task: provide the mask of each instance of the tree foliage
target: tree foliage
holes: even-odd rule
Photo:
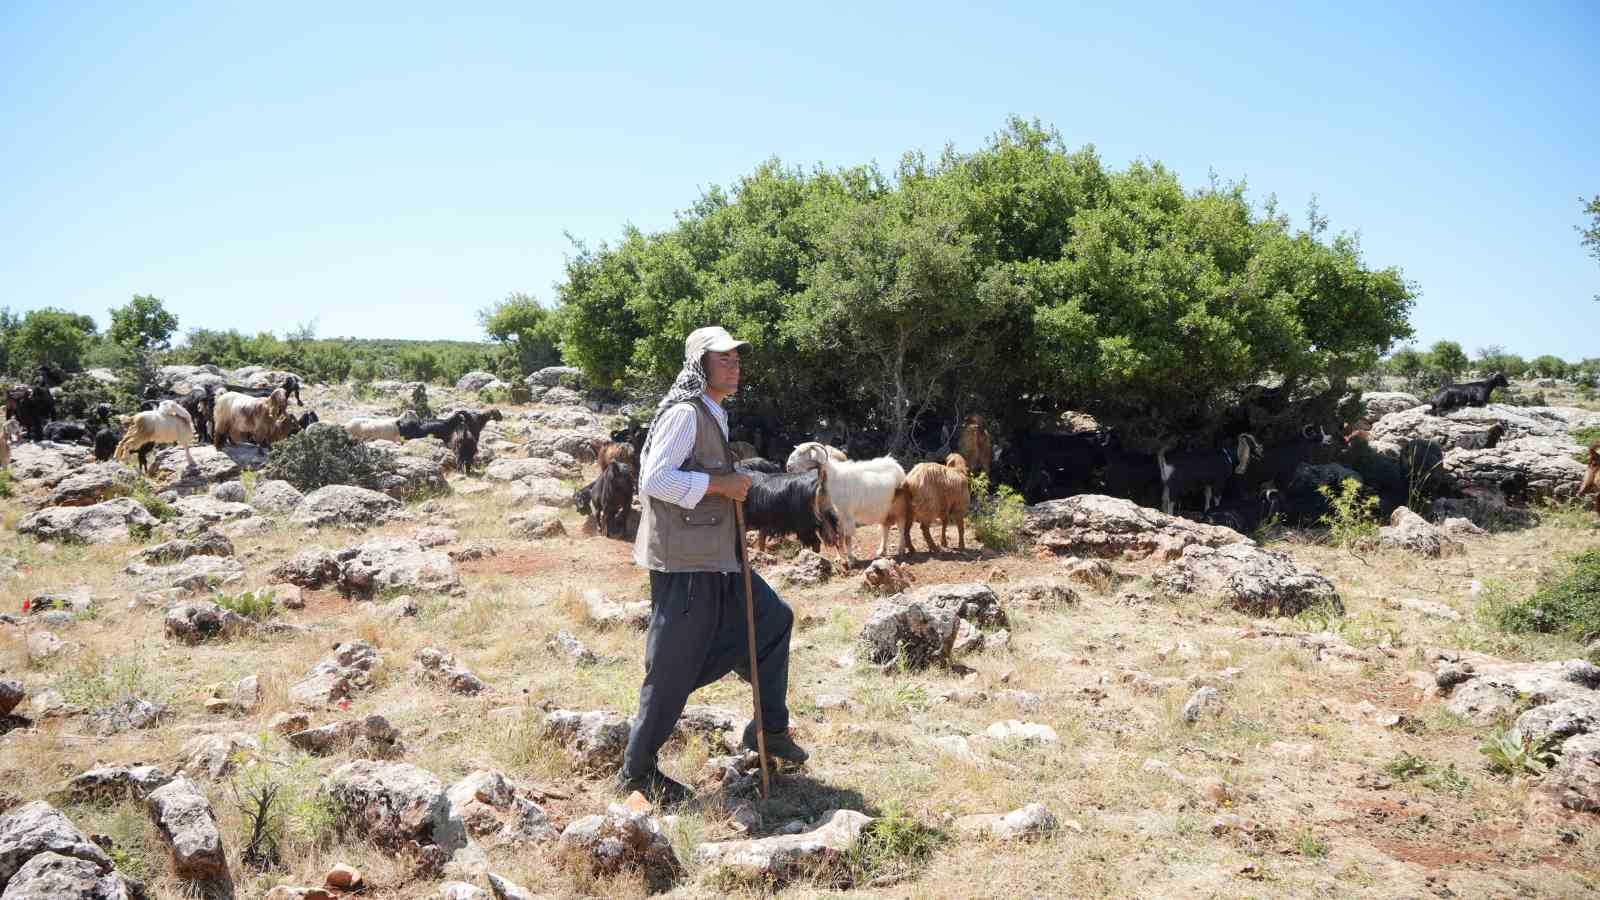
[[[479,311],[479,321],[486,334],[501,345],[517,370],[511,375],[525,375],[542,368],[561,364],[561,356],[558,349],[559,333],[554,312],[538,303],[532,295],[513,293],[493,306]]]
[[[178,330],[178,318],[166,310],[160,298],[148,295],[135,295],[128,304],[109,310],[111,323],[107,333],[111,341],[121,346],[143,350],[164,350],[168,348],[172,337]]]
[[[1587,201],[1580,198],[1584,213],[1590,220],[1587,225],[1577,227],[1581,235],[1581,241],[1593,258],[1600,262],[1600,195],[1596,195]],[[1600,302],[1600,293],[1593,298]]]
[[[6,310],[0,314],[0,327],[5,333],[5,369],[14,374],[24,374],[44,362],[69,372],[81,369],[84,358],[94,343],[98,329],[92,317],[50,307],[29,311],[19,319]]]
[[[1446,381],[1455,381],[1467,370],[1469,363],[1468,358],[1459,343],[1446,340],[1439,340],[1431,347],[1428,356],[1430,365],[1439,371]]]
[[[651,235],[629,227],[615,244],[577,245],[558,290],[557,327],[564,357],[602,385],[636,380],[660,388],[679,369],[683,336],[699,325],[718,323],[754,344],[739,402],[797,425],[835,416],[874,432],[895,452],[906,448],[925,412],[945,418],[981,409],[1015,425],[1035,412],[1077,408],[1172,423],[1219,412],[1241,389],[1262,379],[1337,382],[1368,368],[1411,332],[1407,319],[1416,292],[1396,268],[1370,269],[1354,236],[1323,237],[1325,222],[1314,209],[1310,227],[1296,230],[1271,201],[1257,211],[1242,184],[1185,189],[1175,174],[1157,162],[1137,162],[1119,172],[1105,167],[1092,147],[1069,152],[1057,132],[1015,119],[977,152],[905,157],[891,176],[872,166],[804,171],[770,160],[729,188],[710,188],[666,230]]]

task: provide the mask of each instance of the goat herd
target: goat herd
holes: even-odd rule
[[[190,465],[195,464],[188,450],[196,441],[210,443],[218,449],[232,443],[252,442],[267,450],[271,444],[307,429],[320,419],[314,410],[295,416],[288,411],[289,398],[304,408],[299,378],[290,374],[277,386],[253,387],[232,384],[210,385],[179,394],[150,387],[124,427],[117,426],[110,403],[100,403],[81,421],[57,420],[56,400],[50,389],[64,381],[60,372],[49,366],[41,366],[32,384],[13,387],[6,392],[6,427],[0,430],[0,466],[9,466],[11,442],[22,439],[90,445],[99,461],[137,456],[140,470],[150,474],[149,452],[158,444],[175,444],[183,448]],[[496,408],[481,412],[462,409],[442,419],[423,419],[413,412],[392,418],[357,418],[343,426],[357,441],[438,438],[450,446],[456,466],[469,475],[477,457],[478,440],[487,421],[502,419]]]
[[[1382,514],[1412,498],[1421,474],[1437,469],[1439,449],[1424,442],[1398,458],[1368,449],[1366,432],[1347,428],[1339,440],[1317,421],[1298,421],[1292,408],[1268,430],[1250,429],[1248,418],[1208,439],[1163,440],[1152,454],[1124,447],[1115,428],[1016,431],[997,444],[983,415],[966,416],[941,462],[921,462],[907,471],[891,456],[852,461],[842,449],[812,440],[794,445],[782,467],[759,454],[763,449],[777,457],[790,448],[766,439],[762,448],[741,439],[731,443],[737,471],[753,479],[745,504],[746,520],[764,549],[773,536],[792,536],[816,552],[828,544],[854,564],[852,537],[858,527],[876,524],[883,528],[877,555],[887,555],[891,529],[900,527],[899,554],[914,549],[910,526],[919,525],[930,553],[935,545],[929,526],[938,521],[941,547],[953,522],[963,551],[971,473],[1017,488],[1027,504],[1084,492],[1104,493],[1248,533],[1273,519],[1292,524],[1316,523],[1329,509],[1322,482],[1305,468],[1335,463],[1355,473],[1380,498]],[[100,404],[82,421],[57,420],[51,387],[61,382],[60,372],[42,366],[34,383],[7,390],[7,422],[0,434],[0,465],[9,465],[10,442],[22,438],[92,445],[97,460],[138,456],[140,469],[149,472],[147,453],[158,444],[192,445],[252,441],[264,448],[317,422],[317,413],[289,414],[288,399],[303,407],[298,379],[290,374],[277,386],[212,385],[176,395],[151,388],[123,429],[115,425],[109,404]],[[575,504],[608,537],[626,534],[647,427],[633,424],[594,444],[600,474],[575,493]],[[501,412],[462,410],[437,420],[415,415],[352,418],[343,428],[357,441],[437,438],[449,445],[457,469],[471,474],[482,429]],[[1483,406],[1506,378],[1496,375],[1485,381],[1448,385],[1428,399],[1435,415],[1462,406]],[[1595,491],[1600,513],[1600,449],[1592,446],[1583,493]],[[764,438],[770,431],[755,430],[734,436]]]
[[[840,448],[809,440],[792,448],[783,467],[760,455],[763,449],[778,459],[787,447],[764,439],[774,431],[755,428],[733,435],[763,440],[763,448],[739,439],[731,443],[738,471],[753,478],[745,504],[746,526],[757,533],[762,550],[772,536],[792,535],[815,552],[827,543],[851,564],[855,561],[851,538],[858,526],[882,525],[878,555],[887,555],[891,529],[900,527],[899,553],[915,550],[910,527],[917,524],[931,553],[934,543],[929,525],[940,522],[940,546],[947,546],[947,526],[956,525],[959,549],[965,549],[965,519],[970,509],[969,474],[982,473],[1019,491],[1027,504],[1095,491],[1247,533],[1273,521],[1299,525],[1317,524],[1331,507],[1322,489],[1353,471],[1379,499],[1382,516],[1417,497],[1438,471],[1443,451],[1429,441],[1413,441],[1396,453],[1376,453],[1369,445],[1370,434],[1347,423],[1337,438],[1311,411],[1319,405],[1314,398],[1297,406],[1268,388],[1255,397],[1277,414],[1253,432],[1246,413],[1208,439],[1166,439],[1149,454],[1124,447],[1115,429],[1096,427],[1080,431],[1019,430],[997,444],[983,415],[966,416],[941,462],[919,462],[908,472],[889,455],[855,462]],[[647,428],[634,424],[596,447],[600,475],[575,493],[576,506],[607,536],[625,535]],[[1506,379],[1499,373],[1484,381],[1446,385],[1426,401],[1436,416],[1463,406],[1484,406]],[[1589,472],[1582,492],[1600,491],[1600,445],[1589,451]],[[1492,447],[1504,429],[1491,427],[1487,444]]]

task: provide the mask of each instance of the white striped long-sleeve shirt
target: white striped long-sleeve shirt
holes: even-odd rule
[[[649,496],[690,510],[698,505],[708,488],[710,477],[707,473],[684,471],[681,467],[688,458],[695,444],[698,412],[686,404],[677,404],[662,412],[651,425],[649,443],[641,463],[640,491]],[[708,396],[702,395],[701,400],[721,429],[725,438],[729,435],[726,413],[718,403]]]

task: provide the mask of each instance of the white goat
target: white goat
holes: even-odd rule
[[[886,556],[890,530],[895,517],[895,496],[907,476],[898,461],[888,456],[861,461],[835,459],[833,448],[812,441],[797,446],[788,459],[786,467],[793,473],[825,468],[829,498],[839,517],[841,537],[847,562],[854,565],[852,539],[856,526],[876,523],[882,525],[883,531],[877,556]]]
[[[195,439],[194,424],[189,412],[175,401],[167,400],[161,402],[155,410],[140,412],[132,415],[125,433],[114,450],[114,458],[119,461],[125,460],[130,453],[139,452],[141,468],[145,462],[143,448],[148,444],[174,443],[182,447],[189,467],[195,467],[190,448]]]
[[[386,440],[398,443],[402,441],[397,418],[379,418],[365,417],[350,420],[343,425],[351,437],[360,442]]]

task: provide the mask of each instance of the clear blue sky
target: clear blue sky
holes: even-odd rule
[[[1423,290],[1413,319],[1422,343],[1443,338],[1574,358],[1600,355],[1600,270],[1578,243],[1579,198],[1600,192],[1600,4],[1314,4],[1312,9],[1138,3],[1132,13],[1060,4],[730,4],[562,4],[32,3],[0,3],[0,302],[20,311],[50,304],[105,317],[135,292],[160,295],[187,327],[285,330],[315,317],[320,335],[478,338],[475,311],[515,290],[551,300],[571,234],[592,243],[617,237],[624,223],[662,229],[708,185],[728,183],[771,155],[796,164],[894,163],[906,149],[975,148],[1013,113],[1055,125],[1072,147],[1093,143],[1112,166],[1142,157],[1162,160],[1198,187],[1214,169],[1223,180],[1246,179],[1257,202],[1273,192],[1300,221],[1313,192],[1336,230],[1359,231],[1369,265],[1399,265]]]

